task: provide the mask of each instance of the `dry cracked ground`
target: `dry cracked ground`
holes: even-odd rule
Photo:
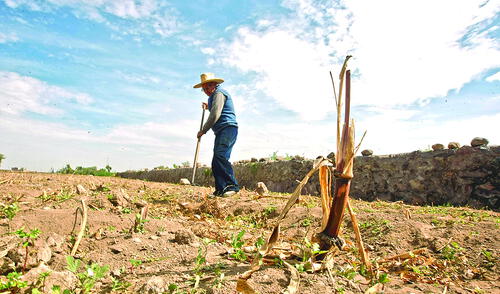
[[[253,191],[244,190],[230,198],[207,199],[210,188],[116,178],[38,173],[18,173],[0,171],[0,293],[236,293],[237,277],[248,269],[256,248],[268,235],[289,195],[273,193],[261,198]],[[375,267],[371,274],[362,265],[355,246],[352,224],[346,216],[342,232],[348,246],[334,257],[334,262],[330,269],[313,273],[310,269],[310,257],[318,252],[310,241],[322,219],[319,198],[311,196],[301,196],[282,223],[282,234],[276,247],[248,282],[257,293],[281,293],[288,285],[292,276],[282,259],[294,266],[300,274],[299,293],[500,293],[498,258],[500,245],[499,238],[500,214],[492,211],[450,207],[419,207],[399,203],[352,201],[369,257]],[[82,198],[88,207],[88,219],[81,241],[73,258],[71,252],[82,222]],[[136,221],[137,215],[144,207],[149,207],[146,220]]]

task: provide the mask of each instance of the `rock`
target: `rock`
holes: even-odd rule
[[[185,178],[181,178],[179,182],[181,185],[190,185],[190,181],[189,180]]]
[[[150,278],[141,288],[141,293],[156,294],[160,294],[165,292],[168,291],[168,283],[164,278],[157,276]]]
[[[180,244],[190,244],[195,242],[196,238],[196,237],[191,231],[184,229],[180,229],[182,230],[177,231],[174,233],[175,235],[173,242]]]
[[[142,240],[140,238],[136,237],[132,238],[132,241],[136,243],[142,243]]]
[[[265,158],[261,158],[260,157],[259,162],[265,162],[268,160]]]
[[[154,235],[150,236],[151,241],[152,240],[156,240],[160,238],[159,237],[155,235]]]
[[[306,159],[304,157],[299,155],[295,155],[293,159],[297,161],[302,161]]]
[[[128,202],[124,196],[123,189],[121,189],[123,190],[117,193],[113,194],[112,193],[110,198],[108,198],[111,203],[115,206],[119,206],[123,207],[127,206]]]
[[[435,151],[442,150],[444,149],[444,145],[439,143],[434,144],[432,145],[432,149]]]
[[[259,160],[256,158],[252,157],[250,161],[251,162],[256,162]]]
[[[72,289],[76,286],[77,282],[76,276],[72,273],[68,271],[61,271],[63,272],[54,271],[46,265],[42,263],[37,267],[32,269],[25,274],[22,278],[24,280],[33,282],[37,281],[41,274],[46,272],[50,272],[50,275],[47,276],[44,281],[44,288],[41,289],[42,291],[52,289],[53,286],[56,285],[60,286],[62,289]]]
[[[118,254],[124,251],[123,247],[119,245],[112,245],[114,246],[110,246],[109,249],[110,249],[112,253],[117,254]]]
[[[40,262],[44,262],[48,263],[52,257],[52,251],[45,241],[38,238],[30,248],[29,248],[27,261],[26,264],[26,269],[30,269],[39,266]],[[23,265],[25,261],[25,256],[26,250],[20,245],[13,248],[8,251],[7,255],[16,265],[18,267]]]
[[[373,151],[370,149],[366,149],[361,152],[362,156],[369,157],[367,156],[371,156],[373,155]]]
[[[335,162],[335,152],[330,152],[327,156],[327,158],[333,160],[331,161]]]
[[[488,145],[489,141],[485,138],[479,137],[474,137],[476,138],[472,139],[471,144],[472,147],[486,147]]]
[[[260,196],[264,196],[265,195],[269,192],[266,185],[262,182],[258,182],[257,185],[256,191]]]
[[[48,263],[51,260],[52,256],[52,251],[48,245],[47,246],[46,242],[42,242],[44,243],[44,246],[40,246],[38,247],[37,256],[37,261],[42,262]]]
[[[138,209],[139,207],[139,209],[144,207],[148,205],[148,202],[145,200],[140,200],[134,203],[134,204]]]
[[[65,237],[62,236],[55,233],[53,233],[47,237],[46,242],[49,247],[51,247],[54,252],[58,253],[62,252],[64,248],[63,247],[65,243]]]
[[[87,192],[85,188],[80,184],[78,184],[76,188],[78,194],[83,195],[81,194],[86,194]]]
[[[460,143],[456,142],[450,142],[448,145],[448,149],[456,149],[460,148]]]
[[[9,272],[15,269],[15,264],[10,258],[3,256],[5,257],[0,257],[0,275],[6,275],[8,271]]]

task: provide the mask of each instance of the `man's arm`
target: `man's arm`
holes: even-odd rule
[[[212,108],[210,110],[210,114],[207,120],[203,126],[202,131],[200,131],[204,134],[210,130],[217,121],[220,118],[225,101],[226,97],[221,93],[217,92],[213,98],[212,104]]]

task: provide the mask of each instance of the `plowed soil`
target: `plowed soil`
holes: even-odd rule
[[[129,180],[120,178],[0,171],[0,279],[5,284],[10,271],[25,272],[26,287],[6,291],[29,294],[34,288],[49,294],[54,284],[81,294],[81,285],[67,269],[67,261],[82,220],[80,209],[83,199],[88,208],[88,223],[75,257],[83,262],[80,271],[93,276],[84,266],[94,264],[108,267],[107,273],[92,286],[91,293],[236,293],[236,282],[239,275],[249,269],[259,238],[266,239],[289,195],[273,193],[260,197],[255,191],[244,190],[229,198],[208,199],[211,188]],[[300,275],[298,293],[500,293],[498,260],[500,245],[500,213],[461,207],[419,207],[399,203],[352,201],[368,255],[374,266],[373,274],[368,273],[360,261],[349,214],[344,215],[343,234],[347,246],[335,256],[331,269],[315,272],[309,271],[308,254],[312,251],[311,237],[321,224],[320,198],[302,195],[282,223],[282,233],[275,250],[248,282],[259,293],[280,293],[290,284],[291,274],[281,261],[280,257],[297,268]],[[35,240],[28,240],[28,260],[20,237],[14,233],[20,229],[27,231],[37,229],[42,231]],[[135,217],[146,206],[148,210],[147,219],[134,229]],[[41,278],[43,272],[52,272],[45,278]]]

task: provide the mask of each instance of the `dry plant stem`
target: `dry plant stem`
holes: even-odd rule
[[[141,220],[143,220],[147,218],[148,212],[148,205],[144,206],[141,210]]]
[[[335,101],[335,105],[338,105],[338,99],[337,97],[335,85],[332,73],[330,70],[330,76],[332,84],[334,95]]]
[[[354,150],[353,144],[354,138],[353,139],[354,130],[350,128],[349,123],[350,92],[350,71],[346,71],[346,102],[345,121],[342,134],[341,146],[339,148],[340,152],[337,156],[338,163],[337,164],[336,170],[343,172],[336,179],[332,206],[326,227],[322,232],[322,233],[331,238],[337,238],[340,232],[340,228],[343,216],[348,199],[352,174],[351,169],[346,170],[345,167],[348,166],[352,167],[352,154]],[[322,249],[330,248],[330,244],[321,244]],[[349,158],[349,162],[345,161]]]
[[[344,61],[341,71],[339,75],[340,82],[339,83],[339,95],[337,101],[337,153],[337,157],[340,151],[340,149],[339,151],[340,145],[341,133],[340,128],[341,130],[341,122],[342,114],[341,116],[342,97],[342,93],[344,81],[344,76],[347,68],[347,64],[348,60],[353,56],[349,55],[348,55]]]
[[[30,246],[26,246],[25,249],[25,257],[23,266],[22,271],[23,275],[25,273],[27,264],[28,256],[28,252],[29,254],[28,247]]]
[[[328,217],[330,212],[332,201],[331,193],[330,188],[331,186],[329,180],[330,176],[330,172],[327,166],[322,166],[319,170],[319,178],[321,191],[322,217],[321,231],[325,229],[327,224]]]
[[[372,272],[372,266],[370,261],[365,251],[364,246],[359,228],[356,217],[356,215],[352,209],[349,200],[347,203],[347,207],[350,214],[357,243],[359,252],[361,256],[362,261],[366,268],[369,272]]]
[[[71,252],[71,256],[74,256],[76,253],[78,247],[82,239],[84,234],[87,221],[88,213],[87,204],[86,206],[85,201],[83,198],[81,201],[83,211],[82,214],[82,221],[79,233],[78,232],[77,238]]]

